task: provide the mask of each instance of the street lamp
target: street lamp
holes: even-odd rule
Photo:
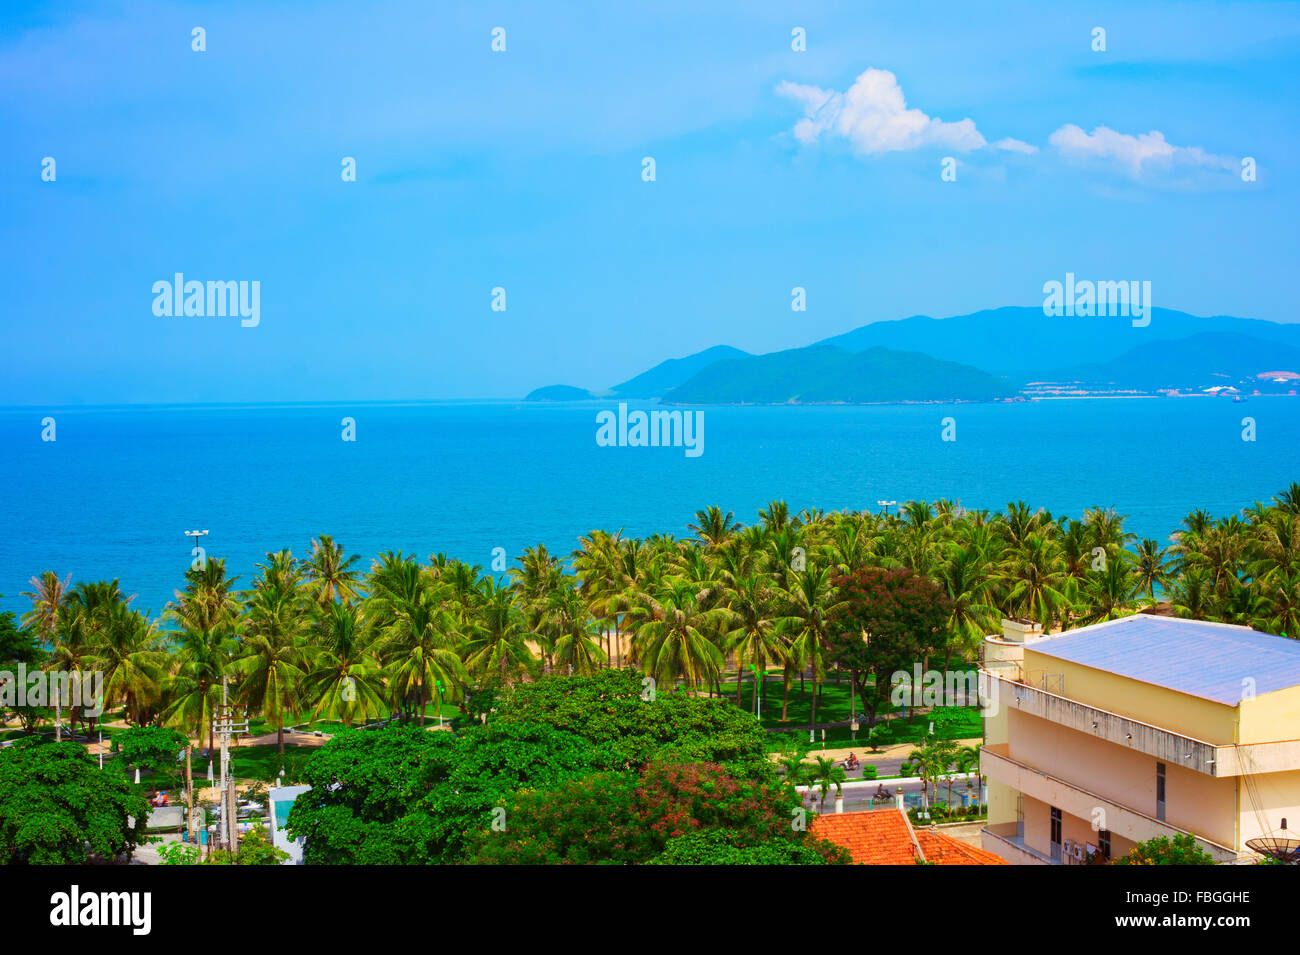
[[[210,533],[207,529],[199,530],[185,530],[183,534],[192,539],[192,556],[194,550],[199,548],[199,540]]]
[[[435,680],[435,691],[437,704],[439,723],[439,728],[442,729],[444,725],[443,722],[443,716],[441,711],[440,692],[443,686],[440,680]]]
[[[886,515],[889,513],[889,507],[898,505],[896,500],[877,500],[877,505],[883,508]]]

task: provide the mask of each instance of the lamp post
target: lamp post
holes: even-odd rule
[[[202,530],[185,530],[184,533],[187,537],[191,538],[194,548],[198,548],[200,539],[209,534],[209,530],[206,529]]]
[[[896,500],[877,500],[877,505],[883,508],[886,516],[889,514],[889,507],[898,505]]]
[[[754,674],[755,684],[755,697],[757,712],[757,719],[761,722],[761,689],[759,685],[759,670],[755,664],[750,664],[750,667]]]
[[[440,680],[435,680],[435,691],[439,722],[439,728],[442,729],[444,725],[443,720],[443,715],[441,709],[440,692],[442,688],[442,684]]]

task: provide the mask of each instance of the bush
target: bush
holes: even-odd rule
[[[877,766],[870,764],[864,764],[863,767],[862,778],[869,780],[877,778]]]

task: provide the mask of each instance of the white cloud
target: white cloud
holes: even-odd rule
[[[965,152],[986,146],[987,142],[969,118],[950,123],[927,115],[919,109],[908,109],[895,75],[889,71],[870,68],[859,75],[851,87],[844,93],[786,81],[778,85],[776,92],[801,104],[806,116],[796,123],[793,132],[801,143],[812,143],[826,133],[846,139],[861,153],[875,154],[934,146]]]
[[[1033,154],[1039,151],[1037,147],[1013,138],[1007,137],[992,143],[993,147],[1000,150],[1029,154]]]
[[[1108,160],[1119,164],[1135,177],[1142,175],[1145,162],[1160,165],[1176,164],[1213,169],[1235,169],[1238,161],[1233,158],[1209,153],[1199,147],[1183,147],[1171,145],[1160,131],[1153,131],[1135,136],[1118,132],[1104,126],[1097,126],[1090,134],[1074,124],[1066,124],[1051,134],[1048,141],[1062,154],[1071,158]]]

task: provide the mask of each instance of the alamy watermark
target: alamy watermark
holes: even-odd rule
[[[1132,317],[1132,327],[1145,327],[1150,324],[1152,304],[1151,281],[1076,281],[1074,273],[1067,271],[1064,284],[1051,279],[1041,287],[1044,294],[1043,311],[1048,317],[1100,317],[1113,316]]]
[[[155,297],[152,308],[156,317],[209,317],[240,316],[242,327],[256,327],[260,322],[260,281],[185,281],[182,273],[175,273],[173,281],[159,280],[151,286]]]
[[[28,671],[25,665],[20,663],[16,672],[0,669],[0,707],[13,708],[30,706],[48,708],[56,705],[80,707],[84,715],[92,717],[100,715],[104,681],[102,671],[86,671],[36,670]]]
[[[702,411],[660,410],[646,411],[640,410],[628,411],[626,403],[620,402],[617,411],[603,410],[596,414],[596,444],[601,447],[684,447],[686,457],[700,457],[704,451],[704,424]]]

